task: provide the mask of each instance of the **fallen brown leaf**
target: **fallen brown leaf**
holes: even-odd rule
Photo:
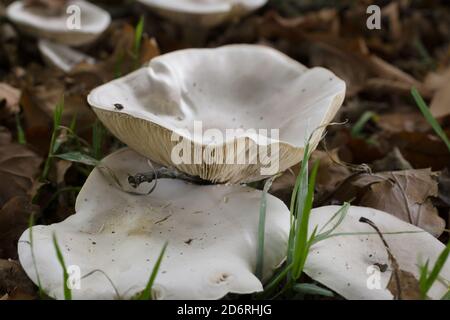
[[[0,259],[4,259],[17,258],[17,243],[22,233],[28,228],[30,217],[32,215],[37,216],[40,210],[38,206],[31,204],[29,198],[19,196],[11,199],[4,205],[0,211]]]
[[[39,170],[42,160],[37,154],[20,144],[10,143],[11,144],[0,145],[0,207],[4,205],[10,198],[17,196],[26,196],[31,189],[35,179],[40,172]]]
[[[9,260],[0,260],[0,295],[1,299],[5,298],[5,300],[32,300],[37,299],[37,291],[35,286],[31,280],[27,276],[20,265],[17,261]]]
[[[392,151],[387,154],[384,158],[373,162],[371,167],[374,172],[391,171],[406,170],[414,169],[411,165],[403,156],[398,148],[394,147]]]
[[[21,91],[5,83],[0,83],[0,108],[1,114],[0,118],[4,117],[9,115],[18,113],[20,110],[19,106],[19,102],[21,94]]]
[[[445,222],[439,215],[437,210],[433,204],[432,199],[438,196],[438,186],[436,176],[430,169],[423,169],[419,170],[409,170],[377,173],[375,174],[363,173],[355,176],[341,184],[337,190],[332,195],[331,199],[336,199],[341,202],[355,199],[354,204],[378,209],[389,213],[407,222],[422,228],[437,237],[441,235],[445,227]]]
[[[450,153],[444,142],[440,138],[433,134],[415,131],[416,132],[400,132],[387,135],[386,140],[393,146],[398,147],[405,159],[415,168],[426,168],[430,167],[435,171],[441,170],[447,167],[450,162]],[[448,136],[450,131],[446,130]]]
[[[419,282],[412,273],[399,269],[396,274],[393,272],[389,281],[387,288],[393,295],[396,300],[421,300],[421,296]],[[398,288],[396,277],[398,277],[398,281],[400,284],[401,288],[399,291]]]
[[[380,114],[377,117],[377,126],[383,130],[389,132],[395,133],[402,132],[426,132],[430,130],[430,126],[425,117],[419,112],[415,112],[410,110],[410,108],[402,108],[398,107],[395,112]]]

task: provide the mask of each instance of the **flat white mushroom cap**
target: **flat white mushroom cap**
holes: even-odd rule
[[[46,38],[61,43],[75,46],[87,44],[94,41],[107,29],[111,22],[111,18],[108,12],[84,0],[70,0],[66,7],[75,6],[79,8],[80,20],[80,28],[72,28],[70,17],[76,14],[71,11],[67,13],[66,10],[62,15],[56,16],[50,16],[38,14],[33,10],[24,6],[24,1],[17,1],[12,3],[7,9],[7,15],[22,31],[39,38]]]
[[[127,299],[144,289],[156,260],[166,240],[170,241],[155,282],[155,296],[160,299],[218,299],[229,293],[252,293],[262,290],[262,284],[254,274],[256,258],[261,191],[239,186],[201,186],[188,184],[179,180],[159,180],[157,188],[152,194],[143,196],[132,195],[118,189],[112,178],[97,168],[91,173],[77,199],[76,206],[77,213],[61,223],[48,226],[34,226],[33,231],[34,251],[42,285],[49,295],[59,299],[63,298],[63,276],[52,242],[52,233],[55,232],[67,266],[75,265],[80,267],[82,276],[94,270],[100,269],[109,276],[117,288],[121,297]],[[289,229],[289,209],[278,199],[268,194],[267,203],[267,223],[265,245],[264,279],[268,279],[285,256]],[[121,183],[126,187],[128,174],[149,171],[147,160],[130,149],[124,149],[107,157],[102,163],[114,171]],[[81,288],[73,291],[74,299],[117,299],[114,289],[102,273],[96,273],[81,280]],[[25,231],[19,242],[19,258],[24,269],[33,281],[37,283],[29,243],[29,231]],[[150,186],[143,184],[137,191],[145,193]]]
[[[266,4],[268,0],[138,0],[138,1],[154,10],[161,15],[178,23],[188,25],[201,25],[207,27],[212,27],[243,16],[253,11],[258,9]]]
[[[56,43],[44,39],[38,40],[38,48],[45,61],[50,65],[55,67],[65,72],[69,72],[77,65],[83,62],[91,64],[95,64],[95,59],[87,55],[68,46]]]
[[[430,234],[387,213],[370,208],[351,206],[344,220],[333,233],[365,233],[365,235],[347,235],[333,237],[319,242],[312,247],[305,266],[305,272],[312,278],[338,293],[347,299],[368,299],[372,300],[393,299],[393,295],[387,288],[392,272],[387,252],[378,234],[368,234],[376,231],[367,224],[359,222],[360,217],[364,217],[374,222],[383,234],[391,250],[399,265],[400,269],[411,273],[419,280],[419,268],[429,259],[431,268],[445,246]],[[316,225],[320,229],[339,210],[339,206],[326,206],[313,209],[310,220],[310,233]],[[448,286],[437,280],[428,294],[430,298],[441,299],[448,290]],[[387,271],[380,273],[380,289],[374,288],[374,264],[389,265]],[[440,275],[445,280],[450,282],[450,261],[447,261]],[[384,234],[396,232],[412,232],[416,233]]]
[[[345,94],[345,83],[328,70],[321,68],[308,69],[296,61],[271,48],[255,45],[231,45],[213,49],[191,49],[178,51],[160,56],[151,60],[148,66],[121,78],[94,89],[88,97],[88,101],[100,119],[116,137],[141,154],[163,165],[173,166],[186,173],[216,182],[248,182],[281,172],[301,161],[305,144],[310,134],[317,128],[330,122],[342,104]],[[180,141],[172,133],[175,133],[191,146],[191,161],[173,162],[172,153]],[[279,153],[272,152],[269,161],[261,161],[259,153],[263,154],[267,149],[275,151],[279,148]],[[245,154],[246,161],[226,161],[233,151],[235,156]],[[313,147],[318,143],[324,128],[315,132],[312,143]],[[227,133],[229,129],[243,131],[232,139]],[[200,121],[201,130],[196,130],[196,121]],[[272,130],[277,130],[279,137],[273,134]],[[246,150],[240,150],[238,146],[244,146]],[[262,168],[269,169],[266,174]]]

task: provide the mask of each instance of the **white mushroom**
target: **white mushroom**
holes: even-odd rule
[[[30,7],[25,6],[24,1],[17,1],[12,3],[7,9],[7,17],[16,24],[20,30],[33,36],[40,38],[44,38],[64,44],[75,46],[87,44],[94,41],[107,29],[111,22],[111,18],[108,12],[84,0],[69,0],[63,14],[54,16],[44,15]]]
[[[420,268],[429,258],[432,267],[445,246],[430,234],[387,213],[370,208],[351,206],[343,221],[333,233],[338,234],[346,233],[348,235],[335,236],[317,243],[311,249],[306,263],[305,272],[312,278],[338,293],[347,299],[393,299],[392,293],[386,288],[393,272],[386,249],[380,238],[370,226],[358,221],[362,217],[371,220],[382,232],[401,270],[410,272],[419,280]],[[310,233],[316,225],[320,229],[340,208],[336,206],[327,206],[312,210],[310,221]],[[447,261],[440,275],[445,284],[437,280],[428,294],[430,298],[441,299],[448,290],[448,284],[450,280],[450,261]],[[378,272],[377,265],[387,265],[388,269],[384,272]],[[354,233],[363,233],[358,235]],[[324,229],[329,228],[332,224]]]
[[[138,0],[138,1],[151,8],[161,15],[178,23],[186,25],[196,25],[210,27],[241,17],[265,5],[268,0]]]
[[[77,213],[61,223],[48,226],[35,226],[32,230],[36,265],[44,289],[51,296],[59,299],[63,298],[63,276],[52,241],[52,234],[55,232],[67,266],[78,266],[83,276],[95,270],[102,270],[82,279],[80,289],[72,292],[74,299],[118,299],[115,291],[105,275],[111,279],[122,298],[128,299],[144,289],[156,260],[165,242],[170,241],[155,282],[154,293],[158,299],[218,299],[229,293],[252,293],[262,290],[262,284],[254,274],[257,248],[259,212],[261,191],[240,186],[202,186],[189,184],[180,180],[159,179],[156,190],[149,195],[140,196],[127,193],[118,188],[111,176],[96,168],[88,178],[77,199],[76,206]],[[289,229],[289,211],[280,200],[268,194],[263,279],[268,279],[285,256]],[[129,149],[123,149],[107,157],[101,163],[113,171],[123,186],[127,185],[127,175],[150,170],[147,160]],[[25,231],[19,242],[19,255],[22,266],[32,280],[37,283],[29,242],[29,231]],[[137,191],[145,193],[149,186],[141,185]]]
[[[81,63],[95,64],[95,59],[83,53],[68,46],[56,43],[46,40],[39,40],[38,45],[39,50],[44,59],[48,64],[57,68],[65,72],[69,72],[76,66]]]
[[[254,45],[233,45],[214,49],[191,49],[178,51],[154,58],[148,66],[119,79],[94,89],[88,97],[88,101],[100,119],[113,134],[134,150],[158,163],[168,166],[173,166],[183,172],[215,182],[248,182],[281,172],[301,161],[307,138],[317,127],[311,144],[314,148],[319,141],[325,125],[331,121],[342,104],[345,94],[345,83],[328,70],[321,68],[309,69],[278,51],[267,47]],[[236,136],[226,134],[231,130],[235,130]]]

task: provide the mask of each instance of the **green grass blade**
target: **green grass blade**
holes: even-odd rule
[[[359,119],[354,125],[351,131],[351,135],[354,137],[360,137],[362,136],[362,132],[364,128],[368,121],[370,121],[372,119],[376,118],[376,114],[374,112],[370,111],[367,111],[363,113],[363,114]]]
[[[17,132],[17,136],[19,144],[25,145],[27,143],[26,140],[25,134],[21,123],[20,116],[21,115],[17,114],[15,116]]]
[[[55,233],[53,233],[53,242],[57,257],[58,260],[63,270],[63,278],[64,292],[64,296],[65,300],[72,300],[72,293],[68,283],[69,277],[64,259],[63,255],[58,244],[57,238]]]
[[[125,55],[122,51],[117,57],[117,59],[115,63],[114,72],[115,78],[118,78],[122,76],[122,68],[124,60],[124,57]]]
[[[105,133],[105,132],[104,128],[102,124],[98,119],[94,124],[92,134],[93,134],[92,139],[92,154],[95,159],[100,160],[102,157],[102,152],[103,140]]]
[[[334,293],[331,291],[327,289],[320,287],[315,284],[309,283],[301,283],[303,284],[298,284],[294,285],[293,290],[303,295],[316,295],[328,297],[334,297]]]
[[[299,207],[304,203],[307,192],[308,182],[308,163],[310,155],[310,146],[308,142],[305,147],[303,158],[299,174],[298,174],[293,192],[291,198],[290,209],[291,225],[288,243],[287,263],[291,264],[293,260],[294,249],[295,245],[295,236],[298,232],[299,224],[298,225],[299,217]]]
[[[70,152],[62,154],[56,155],[54,157],[73,162],[84,164],[90,166],[94,166],[94,167],[100,164],[100,161],[90,156],[77,151],[73,152]]]
[[[145,289],[143,291],[139,296],[138,300],[151,300],[152,296],[152,288],[158,272],[160,266],[166,250],[168,245],[167,241],[163,246],[163,247],[157,260],[155,265],[154,266],[150,277]]]
[[[47,158],[45,162],[44,169],[41,177],[43,181],[44,180],[47,180],[48,175],[50,170],[52,161],[52,157],[54,153],[56,148],[55,147],[58,134],[59,128],[61,124],[62,115],[64,108],[64,96],[63,96],[57,105],[53,114],[53,127],[49,149]]]
[[[135,30],[134,49],[135,67],[137,68],[139,64],[141,47],[142,45],[142,38],[144,29],[144,25],[145,21],[144,16],[141,16]]]
[[[422,279],[422,275],[421,274],[421,279],[419,279],[423,281],[419,281],[421,292],[422,298],[425,299],[429,290],[430,290],[435,281],[436,281],[446,262],[450,253],[450,240],[446,247],[439,256],[436,262],[429,275],[424,279]],[[427,262],[424,267],[425,273],[428,269],[428,262]]]
[[[276,288],[286,277],[291,270],[293,266],[292,264],[285,266],[266,286],[264,292],[266,294],[268,294]]]
[[[323,232],[318,235],[313,239],[313,243],[316,243],[326,239],[333,233],[342,222],[345,218],[347,214],[350,207],[350,203],[344,203],[344,205],[331,217],[321,229],[320,231],[321,231],[325,228],[331,223],[335,220],[337,219],[336,223],[329,229],[328,230]]]
[[[260,205],[259,225],[258,230],[258,240],[257,259],[255,275],[262,281],[263,275],[264,254],[265,236],[266,215],[267,205],[267,194],[272,185],[275,177],[272,177],[267,180],[264,186],[262,193]]]
[[[33,267],[35,271],[36,275],[38,289],[39,297],[43,300],[46,295],[43,288],[42,289],[42,284],[40,278],[40,276],[38,270],[35,256],[34,252],[34,248],[33,231],[32,229],[35,224],[34,217],[33,213],[32,215],[31,213],[29,220],[28,226],[31,255],[33,263]]]
[[[298,230],[295,237],[293,267],[293,280],[297,280],[301,275],[306,258],[307,254],[308,230],[309,218],[311,211],[313,203],[315,182],[320,162],[316,161],[313,167],[311,177],[309,180],[307,194],[305,201],[303,205],[302,215],[297,219],[300,219]]]
[[[437,121],[433,116],[430,111],[430,110],[427,105],[418,91],[414,86],[411,90],[411,93],[417,105],[430,125],[431,125],[435,132],[444,142],[449,150],[450,152],[450,141],[447,136],[445,132]]]
[[[450,300],[450,290],[440,299],[443,300]]]

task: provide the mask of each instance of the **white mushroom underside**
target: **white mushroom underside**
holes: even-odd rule
[[[161,15],[176,22],[186,25],[194,25],[208,27],[212,27],[233,19],[243,16],[263,6],[268,0],[137,0],[156,11]]]
[[[84,0],[72,0],[68,2],[67,7],[78,8],[77,11],[70,10],[58,16],[51,16],[41,15],[29,8],[25,7],[24,1],[17,1],[12,3],[7,9],[7,16],[24,31],[38,37],[47,38],[62,43],[70,45],[81,45],[92,42],[105,31],[111,22],[111,18],[108,12]],[[75,19],[76,14],[79,16],[79,20]],[[79,25],[77,25],[76,21],[79,21]]]
[[[44,59],[48,64],[57,68],[65,72],[69,72],[76,66],[81,63],[95,64],[95,59],[81,52],[71,48],[65,45],[54,43],[50,41],[42,39],[43,40],[39,40],[38,45],[39,50]]]
[[[257,152],[263,151],[261,146],[271,145],[270,150],[274,150],[272,144],[280,144],[279,172],[300,162],[305,143],[312,132],[332,120],[342,103],[345,95],[345,83],[328,70],[321,68],[309,69],[272,48],[254,45],[233,45],[214,49],[191,49],[170,53],[153,59],[147,67],[97,88],[88,97],[88,101],[104,124],[120,139],[130,147],[151,159],[165,165],[175,165],[172,160],[173,145],[179,143],[174,133],[184,138],[184,142],[191,143],[202,153],[205,148],[216,149],[215,155],[229,154],[226,143],[256,144]],[[258,164],[252,168],[236,166],[237,161],[233,162],[234,168],[224,166],[225,161],[211,160],[208,166],[202,162],[198,167],[176,166],[179,170],[214,181],[235,182],[256,180],[261,178],[259,158],[256,163],[248,161],[244,164]],[[314,134],[311,147],[316,146],[324,129],[323,127]]]
[[[392,273],[391,265],[388,259],[387,252],[379,236],[374,234],[375,230],[367,224],[359,222],[360,217],[364,217],[374,222],[384,235],[387,242],[401,269],[409,272],[419,279],[419,267],[429,259],[431,267],[445,247],[441,242],[425,231],[398,219],[390,214],[370,208],[351,206],[343,222],[339,226],[334,233],[353,233],[349,235],[336,236],[320,242],[312,247],[307,260],[305,271],[310,277],[332,289],[347,299],[392,299],[394,295],[386,288]],[[310,233],[317,226],[322,227],[339,210],[339,206],[327,206],[312,210],[310,222]],[[432,299],[441,299],[449,287],[437,280],[428,294]],[[380,273],[380,289],[373,288],[377,280],[374,276],[374,269],[370,269],[376,264],[385,264],[389,266],[388,271]],[[450,278],[450,261],[446,262],[440,276],[448,282]],[[385,233],[402,232],[398,234],[387,234]],[[364,233],[356,236],[354,233]]]
[[[253,273],[256,261],[258,227],[261,192],[256,190],[239,186],[196,186],[177,180],[160,180],[156,189],[152,194],[145,196],[131,195],[118,189],[111,178],[97,168],[89,177],[77,199],[76,206],[77,213],[61,223],[49,226],[37,226],[33,228],[34,251],[41,281],[48,294],[59,299],[63,298],[62,272],[52,242],[52,232],[56,233],[67,266],[78,265],[83,275],[98,269],[107,274],[118,289],[121,298],[129,298],[144,289],[156,260],[165,241],[170,241],[155,283],[155,293],[158,299],[218,299],[229,293],[250,293],[262,290],[262,284]],[[289,226],[289,211],[283,203],[272,196],[268,196],[267,222],[264,273],[266,280],[285,256]],[[113,170],[123,185],[127,185],[127,175],[150,171],[147,160],[129,149],[123,149],[106,158],[102,163]],[[74,299],[118,299],[113,288],[102,273],[95,273],[81,281],[81,290],[73,290]],[[37,283],[29,243],[29,231],[25,231],[19,243],[19,255],[22,266],[33,281]],[[148,184],[137,189],[143,193],[150,188]]]

